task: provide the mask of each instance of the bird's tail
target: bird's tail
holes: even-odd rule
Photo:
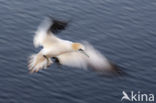
[[[36,54],[34,54],[29,57],[28,65],[29,63],[28,67],[31,73],[36,72],[37,72],[41,69],[45,69],[52,64],[52,63],[51,59],[45,56],[40,53]]]

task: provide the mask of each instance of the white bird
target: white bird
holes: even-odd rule
[[[34,47],[43,46],[43,49],[38,53],[31,56],[30,55],[29,66],[28,65],[29,69],[32,72],[38,72],[39,70],[44,68],[45,69],[53,63],[54,62],[50,59],[53,57],[54,58],[56,62],[58,62],[63,65],[70,66],[74,67],[87,69],[88,67],[92,67],[94,70],[99,71],[106,71],[104,70],[112,71],[117,70],[115,66],[110,63],[100,52],[96,50],[93,46],[86,42],[84,43],[77,43],[70,41],[61,39],[55,36],[54,33],[58,33],[61,30],[65,29],[65,28],[67,25],[67,23],[62,21],[47,19],[45,19],[41,24],[37,30],[37,31],[34,37]]]

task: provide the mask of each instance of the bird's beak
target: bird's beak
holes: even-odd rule
[[[84,50],[80,49],[79,50],[80,52],[86,56],[89,57],[89,56]]]

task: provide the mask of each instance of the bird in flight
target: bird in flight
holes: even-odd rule
[[[104,56],[89,43],[85,41],[86,42],[81,43],[75,42],[70,41],[61,39],[56,36],[58,33],[66,28],[68,24],[68,22],[56,20],[48,18],[46,18],[39,26],[34,37],[34,38],[33,42],[35,47],[37,47],[42,46],[43,48],[36,54],[32,54],[29,58],[28,65],[29,63],[28,67],[31,73],[36,72],[37,72],[42,69],[46,69],[48,67],[52,64],[56,62],[62,65],[69,66],[77,68],[81,68],[86,69],[89,67],[96,71],[113,71],[118,72],[118,70],[117,66],[113,65],[109,60],[107,60],[105,56]]]

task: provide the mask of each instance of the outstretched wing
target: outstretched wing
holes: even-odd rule
[[[91,45],[90,44],[86,42],[87,43],[84,43],[85,48],[85,52],[87,53],[89,57],[88,57],[80,52],[79,51],[75,52],[66,53],[58,56],[57,57],[61,65],[62,64],[67,66],[71,66],[74,67],[87,69],[87,67],[89,67],[93,68],[93,70],[101,72],[106,71],[116,71],[116,67],[111,64],[102,54]]]
[[[35,47],[42,46],[45,48],[46,48],[59,41],[59,38],[54,35],[54,33],[58,33],[59,31],[64,30],[67,25],[67,23],[63,21],[53,20],[49,18],[46,18],[40,25],[38,28],[34,37],[34,45]]]
[[[87,69],[88,63],[88,58],[86,58],[86,56],[77,51],[77,52],[64,53],[64,54],[57,56],[57,60],[58,59],[60,64],[73,67],[82,68]]]
[[[50,32],[57,34],[55,33],[59,33],[62,29],[63,30],[67,27],[68,23],[64,21],[55,20],[55,18],[52,22],[54,23],[50,26],[49,31],[52,31]]]

